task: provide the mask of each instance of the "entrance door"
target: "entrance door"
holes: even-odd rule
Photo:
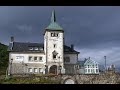
[[[57,67],[58,66],[54,65],[50,67],[49,72],[51,74],[57,74]]]

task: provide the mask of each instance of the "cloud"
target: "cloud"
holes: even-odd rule
[[[107,66],[111,66],[109,65],[114,64],[117,66],[119,66],[120,62],[120,52],[119,54],[120,50],[120,47],[111,47],[113,48],[110,47],[106,48],[99,48],[85,49],[86,48],[82,49],[79,49],[77,50],[81,52],[79,56],[79,60],[84,60],[84,58],[92,57],[90,58],[98,62],[99,64],[104,65],[105,61],[104,56],[108,57],[106,58],[107,64]]]
[[[24,24],[22,25],[16,25],[16,28],[20,31],[24,33],[25,32],[29,33],[30,32],[33,30],[33,27],[29,25]]]

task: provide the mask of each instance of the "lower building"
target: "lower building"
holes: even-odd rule
[[[79,74],[99,74],[99,65],[96,61],[92,60],[89,58],[87,59],[83,60],[85,61],[80,61],[78,62],[80,69],[79,70]]]

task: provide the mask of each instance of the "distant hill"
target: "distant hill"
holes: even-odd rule
[[[0,69],[2,67],[6,67],[8,64],[9,59],[9,55],[7,51],[8,46],[1,43],[0,44]]]

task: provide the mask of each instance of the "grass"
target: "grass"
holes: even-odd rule
[[[16,77],[12,77],[7,79],[5,79],[5,75],[3,76],[1,77],[4,77],[0,80],[0,84],[59,84],[59,81],[55,80],[50,79],[52,78],[38,77],[18,77],[20,78]]]

